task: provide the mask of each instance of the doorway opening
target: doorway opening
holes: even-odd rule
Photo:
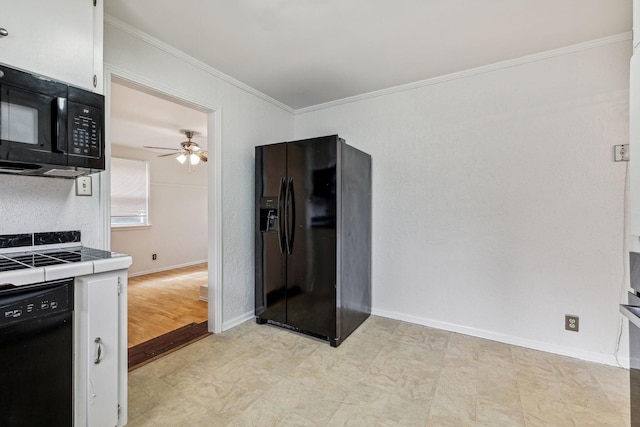
[[[104,200],[112,216],[111,184],[112,158],[142,161],[148,169],[148,222],[140,224],[110,227],[105,233],[110,250],[131,254],[133,258],[129,282],[129,348],[151,346],[143,351],[150,360],[159,352],[173,350],[159,344],[165,336],[165,341],[178,348],[208,333],[221,331],[221,303],[217,276],[220,271],[219,219],[215,214],[219,208],[219,180],[213,179],[220,173],[219,148],[219,110],[142,83],[139,77],[106,72],[105,88],[107,96],[107,161],[109,166]],[[189,134],[202,150],[197,165],[180,163],[180,143],[186,141],[185,130],[194,132]]]

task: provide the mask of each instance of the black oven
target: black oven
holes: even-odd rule
[[[0,64],[0,172],[58,177],[73,177],[104,170],[104,96],[6,66]]]
[[[73,310],[74,306],[73,289],[73,278],[51,282],[22,286],[0,285],[0,383],[2,387],[0,402],[0,425],[9,427],[34,426],[68,427],[73,425]]]

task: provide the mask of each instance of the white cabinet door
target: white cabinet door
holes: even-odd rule
[[[640,53],[636,53],[631,57],[630,78],[629,106],[630,120],[629,138],[630,150],[630,160],[629,165],[630,175],[629,179],[630,191],[630,217],[631,235],[640,236]]]
[[[127,300],[126,296],[127,270],[116,270],[91,275],[76,277],[75,286],[75,311],[74,315],[76,352],[75,359],[74,386],[75,390],[74,427],[105,427],[124,426],[127,422]]]
[[[638,44],[640,44],[640,0],[633,0],[633,43],[634,49],[637,49]]]
[[[119,328],[118,277],[107,277],[87,282],[88,319],[88,353],[89,357],[88,368],[88,406],[87,410],[88,426],[93,427],[107,426],[112,427],[118,425],[118,373],[119,343],[118,334]]]
[[[0,38],[0,63],[26,70],[94,91],[94,74],[98,74],[94,68],[94,41],[102,42],[101,34],[96,41],[94,19],[98,17],[102,20],[102,4],[94,8],[92,0],[66,0],[62,1],[40,0],[0,0],[0,28],[7,29],[8,35]],[[96,53],[101,56],[103,50],[99,49]],[[96,77],[101,78],[101,73]]]

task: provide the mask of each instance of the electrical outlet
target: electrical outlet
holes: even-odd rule
[[[615,145],[614,148],[614,159],[616,162],[625,161],[629,161],[629,146],[628,144],[624,144],[622,145]]]
[[[152,259],[153,261],[157,260],[157,254],[153,253],[155,254],[152,254]]]
[[[569,331],[579,332],[579,317],[575,315],[565,315],[565,329]]]

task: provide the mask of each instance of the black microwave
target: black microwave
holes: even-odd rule
[[[105,169],[104,146],[104,96],[71,86],[64,83],[19,70],[0,64],[0,173],[68,178],[72,178],[101,171]]]

